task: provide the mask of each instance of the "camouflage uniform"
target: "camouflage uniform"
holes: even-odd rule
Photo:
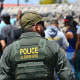
[[[70,66],[66,58],[62,52],[61,51],[59,47],[56,43],[53,43],[44,39],[40,37],[40,35],[34,32],[29,33],[31,32],[28,33],[23,33],[20,39],[14,43],[10,45],[7,47],[6,48],[1,59],[1,70],[0,72],[2,72],[2,74],[0,74],[0,80],[9,80],[10,76],[11,76],[12,72],[15,72],[15,79],[13,80],[25,80],[25,79],[27,80],[28,76],[27,78],[28,75],[30,79],[31,77],[31,80],[35,78],[38,79],[41,77],[43,77],[43,75],[41,76],[42,73],[41,72],[42,69],[34,65],[36,65],[41,66],[41,65],[45,65],[48,69],[49,70],[45,73],[43,74],[47,75],[47,73],[51,74],[45,77],[51,77],[49,76],[53,77],[54,68],[54,66],[59,76],[60,80],[73,80],[72,77],[71,67]],[[27,54],[24,53],[23,56],[24,57],[20,57],[23,55],[19,55],[22,54],[18,51],[21,49],[20,47],[22,44],[24,49],[26,45],[27,46],[28,46],[32,45],[31,46],[35,45],[43,47],[42,48],[43,52],[41,52],[38,56],[37,58],[37,56],[29,58],[29,56],[27,57]],[[25,68],[28,67],[30,65],[31,65],[32,63],[32,67],[35,67],[37,68],[34,68],[34,72],[32,69],[32,71],[29,69],[31,68],[27,69]],[[29,72],[30,74],[33,71],[33,72],[35,73],[31,75],[26,72],[29,70],[30,70]],[[31,63],[31,64],[27,63],[29,61],[27,60],[34,60],[29,62]],[[25,73],[27,75],[22,75]],[[40,77],[36,75],[38,75],[39,73]],[[50,80],[49,78],[46,79]],[[22,74],[19,73],[23,72],[22,73]],[[41,59],[40,61],[38,60]],[[39,64],[37,63],[40,63],[40,65]],[[41,69],[40,71],[38,70]],[[41,38],[41,42],[40,40]],[[25,57],[24,56],[25,55],[26,55]],[[36,62],[37,60],[38,62]],[[44,56],[41,56],[42,55]],[[33,64],[34,63],[36,64]],[[20,70],[22,71],[19,71]]]

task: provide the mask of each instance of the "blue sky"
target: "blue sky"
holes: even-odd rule
[[[70,2],[76,2],[78,0],[67,0]]]
[[[29,2],[27,3],[26,4],[37,4],[39,3],[39,0],[29,0]],[[17,0],[5,0],[4,3],[12,3],[16,4],[17,2]],[[20,5],[21,4],[25,4],[26,3],[25,2],[25,0],[19,0]],[[77,0],[67,0],[70,2],[75,2]]]
[[[25,0],[19,0],[19,3],[22,4],[38,4],[39,2],[39,0],[29,0],[29,2],[27,3],[25,3]],[[4,3],[12,3],[16,4],[17,2],[17,0],[5,0]]]

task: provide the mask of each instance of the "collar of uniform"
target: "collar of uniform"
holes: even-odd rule
[[[27,37],[40,37],[40,35],[36,32],[27,32],[22,34],[21,34],[20,38]]]

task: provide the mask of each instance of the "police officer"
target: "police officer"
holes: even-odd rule
[[[21,25],[24,30],[24,34],[23,32],[19,40],[16,41],[10,45],[6,47],[6,48],[1,58],[0,67],[1,65],[0,70],[0,80],[10,80],[12,76],[13,78],[14,76],[14,80],[55,80],[53,79],[54,71],[54,67],[56,71],[57,72],[60,79],[61,80],[73,80],[73,72],[72,74],[71,68],[65,56],[60,49],[59,45],[54,42],[51,42],[43,38],[44,34],[43,23],[45,22],[43,22],[44,20],[38,13],[34,12],[28,12],[24,14],[21,19],[20,22]]]

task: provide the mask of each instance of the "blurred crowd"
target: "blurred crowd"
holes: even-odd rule
[[[72,68],[72,72],[73,70],[75,80],[80,80],[80,68],[79,70],[80,66],[80,62],[79,64],[80,58],[80,47],[79,49],[80,45],[79,47],[80,43],[80,28],[78,23],[74,20],[72,15],[66,15],[66,16],[60,19],[56,18],[46,18],[48,19],[44,22],[42,22],[40,23],[44,26],[45,32],[44,30],[45,35],[41,36],[44,37],[49,40],[53,42],[54,40],[57,44],[58,43],[62,50],[64,54],[68,60]],[[10,18],[10,15],[7,13],[6,13],[1,16],[0,17],[0,57],[1,57],[6,46],[10,45],[10,44],[18,39],[19,39],[20,35],[23,33],[23,29],[19,26],[16,24],[20,19],[22,15],[22,14],[21,10],[20,10],[15,18]],[[64,26],[65,27],[60,28],[60,22],[62,22]],[[56,79],[59,80],[58,75],[57,77],[57,73],[55,73]],[[20,25],[20,22],[19,23]]]

